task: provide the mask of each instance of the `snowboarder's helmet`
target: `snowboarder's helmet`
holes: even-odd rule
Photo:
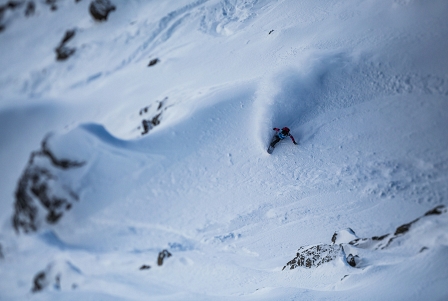
[[[291,130],[287,127],[283,127],[285,128],[282,128],[282,131],[286,133],[289,133],[290,131]]]

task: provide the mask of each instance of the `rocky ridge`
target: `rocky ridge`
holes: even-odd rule
[[[78,194],[63,181],[61,175],[81,167],[86,163],[73,160],[57,157],[48,146],[48,141],[51,136],[47,136],[42,142],[41,149],[32,153],[24,172],[20,178],[16,189],[14,206],[15,210],[12,220],[14,228],[17,233],[21,231],[27,233],[37,231],[39,227],[43,223],[54,224],[63,216],[64,212],[68,211],[72,208],[73,204],[79,200]]]
[[[446,214],[448,211],[445,206],[439,205],[426,213],[421,217],[400,226],[392,233],[379,236],[374,236],[370,238],[359,238],[351,228],[346,229],[335,232],[331,240],[333,244],[326,244],[326,243],[308,246],[303,246],[298,249],[296,256],[283,267],[283,270],[288,269],[292,270],[299,267],[312,268],[316,268],[326,263],[339,259],[353,267],[364,267],[369,259],[362,256],[369,256],[369,253],[363,252],[363,250],[370,250],[376,252],[381,252],[381,250],[389,249],[406,243],[406,238],[411,235],[412,230],[420,228],[422,220],[426,220],[438,215]],[[430,248],[422,244],[413,249],[420,250],[417,252],[422,252]],[[396,246],[393,242],[397,242]]]

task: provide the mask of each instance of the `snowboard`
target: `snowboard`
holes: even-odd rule
[[[271,142],[267,150],[268,153],[271,154],[272,154],[273,151],[275,147],[275,145],[273,146],[270,145],[274,142],[275,142],[276,139],[278,139],[276,135],[275,134],[271,140]]]

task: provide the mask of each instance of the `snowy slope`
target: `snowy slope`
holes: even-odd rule
[[[4,10],[0,22],[5,28],[0,34],[0,137],[0,166],[3,176],[0,182],[0,300],[340,300],[442,300],[448,297],[447,247],[448,243],[448,216],[444,208],[440,213],[421,217],[436,206],[447,205],[448,187],[448,115],[448,30],[446,1],[292,1],[247,0],[115,1],[106,22],[94,21],[89,12],[90,1],[56,1],[54,12],[44,1],[36,1],[34,14],[24,17],[25,4]],[[352,228],[358,237],[367,238],[383,235],[419,218],[386,249],[346,247],[352,238],[332,244],[331,239],[335,231]],[[323,265],[282,270],[300,247],[332,245],[338,256]],[[285,139],[270,156],[265,152],[275,127],[289,126],[299,145]],[[55,50],[69,29],[76,33],[65,45],[76,50],[67,60],[56,61]],[[348,250],[359,255],[357,266],[351,267],[347,261]],[[160,266],[158,256],[169,253]],[[338,244],[346,244],[343,253]]]

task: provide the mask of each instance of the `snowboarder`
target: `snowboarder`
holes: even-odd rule
[[[298,144],[290,133],[290,129],[288,127],[284,127],[280,130],[279,128],[274,128],[272,129],[276,131],[276,133],[273,138],[267,151],[270,155],[275,147],[275,146],[278,142],[289,136],[295,145],[297,145]]]

